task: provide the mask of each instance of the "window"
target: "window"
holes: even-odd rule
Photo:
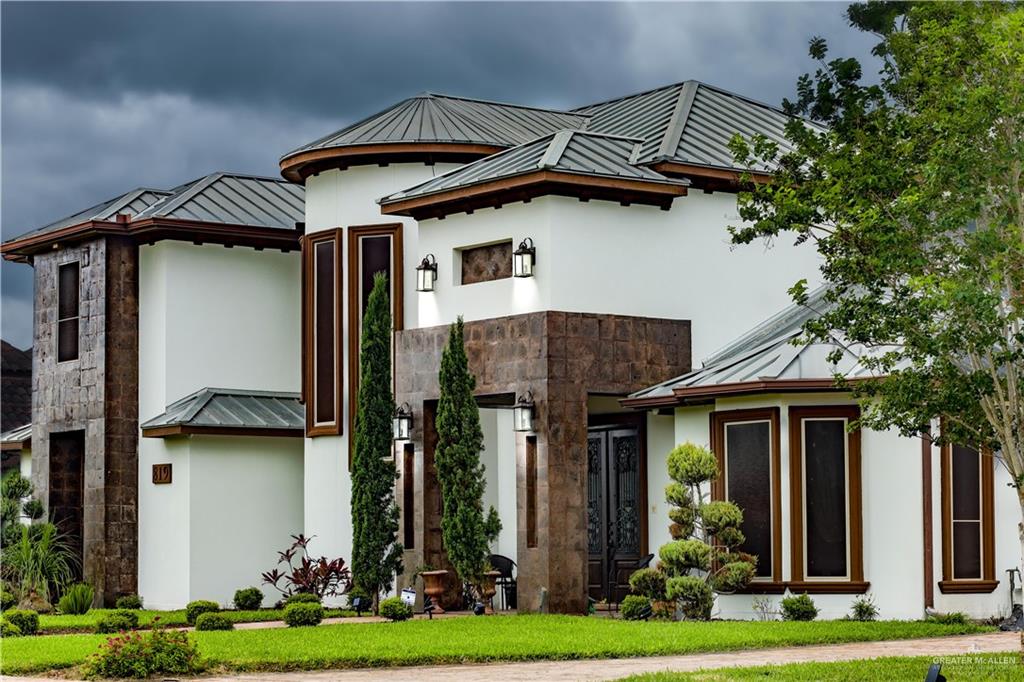
[[[348,323],[349,419],[350,433],[354,425],[358,395],[360,371],[359,363],[362,321],[376,272],[384,272],[389,282],[393,330],[401,330],[403,325],[403,257],[402,224],[397,224],[354,226],[348,228],[348,263],[349,267],[348,296]]]
[[[340,376],[341,356],[341,288],[340,229],[308,236],[304,245],[304,313],[305,389],[308,436],[341,434],[341,411]]]
[[[538,547],[537,492],[538,469],[537,454],[537,436],[525,436],[526,456],[526,525],[527,547],[534,548]]]
[[[863,575],[863,556],[861,498],[860,431],[848,431],[849,424],[859,417],[859,409],[853,406],[789,408],[792,535],[792,591],[863,593],[868,587]]]
[[[943,567],[943,577],[939,584],[943,593],[991,593],[998,584],[994,574],[994,487],[993,458],[988,454],[966,446],[952,445],[943,448],[941,456]]]
[[[779,410],[775,408],[716,412],[712,414],[712,447],[715,452],[721,474],[714,484],[713,493],[715,499],[727,499],[738,505],[744,513],[742,529],[746,541],[739,550],[758,556],[755,581],[750,591],[769,592],[782,592],[781,521],[781,492],[779,430]]]
[[[78,261],[61,265],[58,270],[58,304],[57,327],[57,361],[61,362],[78,359],[79,355],[79,313],[80,291],[80,267]]]
[[[405,443],[403,449],[402,480],[403,545],[406,550],[415,549],[415,445],[411,443]]]

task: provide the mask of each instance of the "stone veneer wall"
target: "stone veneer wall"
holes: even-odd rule
[[[110,604],[121,594],[134,593],[137,588],[137,399],[138,347],[137,247],[125,239],[105,238],[35,256],[33,263],[35,276],[32,435],[33,482],[41,501],[48,503],[50,473],[50,433],[84,431],[84,521],[83,574],[96,590],[98,603]],[[57,279],[59,265],[76,261],[80,263],[80,301],[79,358],[59,364],[56,359]]]
[[[552,612],[581,613],[586,611],[587,591],[586,459],[588,394],[623,395],[690,370],[690,321],[549,311],[465,323],[466,348],[470,366],[477,379],[476,395],[533,393],[536,404],[537,472],[537,547],[527,547],[525,434],[517,434],[518,596],[520,611],[541,609],[541,589],[548,590],[547,609]],[[402,576],[402,585],[412,584],[414,569],[426,562],[438,567],[439,541],[437,491],[432,472],[424,471],[424,427],[438,395],[437,373],[448,330],[446,326],[399,331],[396,336],[396,402],[409,402],[415,413],[413,441],[417,450],[414,469],[415,511],[415,548],[405,552],[406,574]]]

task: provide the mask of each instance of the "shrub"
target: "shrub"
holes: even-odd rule
[[[106,634],[111,634],[134,629],[138,626],[138,616],[133,610],[121,609],[104,614],[97,620],[95,628],[97,633]]]
[[[710,450],[688,442],[677,445],[668,455],[668,466],[669,474],[672,480],[686,485],[695,486],[718,476],[718,470],[716,457]]]
[[[782,599],[781,604],[783,620],[792,621],[810,621],[815,619],[819,612],[812,599],[806,593],[798,596],[790,596]]]
[[[143,608],[143,602],[142,598],[134,594],[129,595],[123,595],[116,600],[115,605],[117,609],[135,610],[139,610]]]
[[[80,615],[87,613],[90,609],[92,605],[94,594],[92,586],[86,583],[78,583],[68,588],[58,603],[59,611],[63,614]]]
[[[741,510],[733,503],[725,501],[711,501],[701,506],[700,513],[704,523],[705,530],[713,534],[727,528],[738,528],[742,523],[743,516]]]
[[[9,591],[4,587],[0,592],[0,611],[5,611],[15,606],[17,602],[17,599],[14,594]]]
[[[23,635],[19,627],[10,622],[5,619],[0,619],[0,637],[17,637]]]
[[[285,606],[292,604],[303,603],[310,603],[321,604],[321,600],[314,594],[301,592],[289,596],[284,602]]]
[[[714,596],[710,585],[700,577],[694,576],[671,577],[667,582],[667,596],[672,600],[680,603],[683,613],[686,618],[698,620],[708,620],[714,603]]]
[[[391,621],[402,621],[410,619],[413,615],[413,607],[407,604],[399,597],[390,597],[380,602],[379,609],[380,615]]]
[[[662,546],[659,551],[660,560],[668,569],[670,573],[680,573],[690,569],[705,571],[710,567],[711,555],[711,547],[700,540],[692,538],[674,541]]]
[[[263,593],[259,588],[253,587],[248,587],[236,591],[234,595],[233,602],[237,610],[256,610],[261,607],[263,599]]]
[[[727,527],[719,530],[715,536],[717,542],[727,548],[735,548],[743,544],[745,540],[745,536],[739,528]]]
[[[18,628],[23,635],[33,635],[37,633],[39,626],[39,614],[33,610],[11,609],[4,613],[4,618],[9,622]]]
[[[717,593],[733,593],[745,587],[753,580],[755,572],[753,564],[743,561],[738,561],[725,564],[712,577],[712,586]]]
[[[298,593],[312,593],[319,599],[346,594],[351,586],[351,572],[341,557],[330,560],[323,556],[315,558],[309,554],[308,545],[315,535],[308,538],[300,534],[291,536],[294,541],[289,548],[279,553],[280,558],[277,567],[262,574],[263,583],[271,586],[285,597]]]
[[[198,600],[186,604],[186,619],[189,625],[195,625],[196,620],[201,613],[216,612],[220,611],[220,606],[215,602],[207,600]]]
[[[636,571],[630,576],[629,581],[631,589],[636,595],[641,595],[647,598],[651,601],[664,601],[666,598],[666,576],[659,570],[652,568],[644,568]]]
[[[865,596],[854,600],[851,608],[850,619],[857,621],[873,621],[877,618],[879,611],[871,596]]]
[[[196,631],[233,630],[234,625],[230,618],[224,614],[217,612],[206,612],[200,614],[197,618],[195,624]]]
[[[652,615],[651,602],[646,596],[634,595],[627,595],[623,600],[620,606],[620,610],[622,617],[626,620],[641,620]]]
[[[289,627],[314,626],[318,624],[323,620],[324,614],[323,607],[318,603],[306,603],[301,602],[290,604],[284,608],[284,620]]]
[[[82,667],[82,671],[87,678],[130,678],[141,679],[156,675],[190,675],[200,672],[202,668],[197,647],[185,632],[160,629],[156,629],[147,634],[134,632],[111,637],[101,647],[99,652],[90,657]]]
[[[16,541],[3,549],[4,576],[11,584],[23,602],[29,595],[38,595],[38,602],[49,604],[53,595],[52,590],[55,586],[58,591],[71,582],[80,563],[67,537],[53,523],[40,523],[25,525],[19,523],[20,533]]]
[[[934,613],[929,615],[926,620],[930,622],[946,625],[966,625],[969,621],[967,615],[961,612],[953,612],[949,613]]]

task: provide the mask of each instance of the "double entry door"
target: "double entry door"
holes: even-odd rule
[[[643,443],[639,426],[625,425],[593,426],[588,429],[588,460],[587,479],[588,501],[588,595],[599,602],[619,603],[629,591],[628,580],[646,551],[644,539],[644,515],[646,511],[646,488]]]

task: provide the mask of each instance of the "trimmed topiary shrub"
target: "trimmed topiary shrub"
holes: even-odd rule
[[[813,600],[806,593],[801,595],[785,597],[781,601],[781,605],[783,620],[792,621],[811,621],[815,619],[819,612]]]
[[[672,480],[686,486],[697,486],[716,477],[718,473],[717,461],[715,455],[709,450],[689,442],[685,442],[676,446],[668,455],[668,471]]]
[[[408,620],[413,616],[413,607],[407,604],[399,597],[390,597],[380,602],[379,609],[380,615],[389,620],[394,622]]]
[[[97,633],[105,634],[109,634],[132,630],[138,626],[138,616],[134,610],[120,609],[103,615],[97,620],[95,628]]]
[[[136,610],[141,610],[143,607],[143,602],[142,598],[134,594],[129,595],[123,595],[116,600],[115,605],[117,609]]]
[[[625,620],[641,620],[646,617],[650,617],[653,613],[650,600],[646,596],[634,595],[627,595],[623,600],[620,606],[620,613]]]
[[[200,614],[196,620],[195,627],[197,631],[234,630],[234,624],[228,616],[222,613],[216,612],[206,612]]]
[[[724,565],[712,576],[711,585],[715,592],[722,594],[734,593],[748,585],[755,577],[754,565],[745,561],[734,561]]]
[[[261,607],[263,599],[263,592],[258,588],[252,587],[236,590],[233,600],[236,609],[241,610],[256,610]]]
[[[4,587],[0,592],[0,611],[5,611],[15,606],[17,602],[17,598],[9,591]]]
[[[321,602],[317,595],[310,593],[298,593],[288,596],[284,601],[285,606],[292,604],[303,603],[311,603],[320,604]]]
[[[0,637],[17,637],[23,635],[19,627],[4,619],[0,619]]]
[[[220,611],[220,606],[215,602],[207,600],[197,600],[186,604],[186,620],[190,625],[194,625],[198,616],[204,613]]]
[[[686,618],[696,620],[709,620],[714,601],[714,595],[710,585],[703,578],[695,576],[681,576],[667,579],[667,595],[670,600],[680,603],[683,614]]]
[[[863,596],[854,600],[851,607],[851,612],[849,618],[856,621],[873,621],[877,618],[879,611],[877,606],[871,596]]]
[[[644,568],[636,571],[630,576],[629,581],[632,592],[637,595],[641,595],[647,598],[651,601],[662,601],[666,600],[666,578],[665,574],[658,570],[653,568]]]
[[[315,626],[323,620],[324,614],[323,607],[318,603],[299,602],[290,604],[284,608],[284,620],[289,627]]]
[[[38,632],[39,624],[39,615],[35,610],[11,609],[4,613],[4,618],[19,629],[22,635],[33,635]]]
[[[191,675],[203,671],[197,647],[186,632],[161,629],[156,629],[147,634],[132,632],[109,638],[101,647],[99,652],[90,657],[82,667],[85,678],[127,678],[142,679],[157,675]]]
[[[58,602],[58,609],[62,614],[79,615],[87,613],[91,608],[94,596],[94,591],[91,585],[84,583],[80,583],[70,586]]]

